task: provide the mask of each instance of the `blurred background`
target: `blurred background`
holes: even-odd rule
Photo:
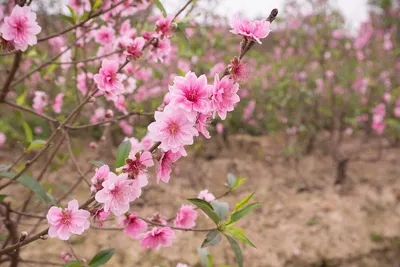
[[[188,18],[180,21],[172,41],[172,51],[161,64],[142,60],[136,62],[140,67],[129,65],[127,85],[131,90],[119,107],[104,101],[93,102],[78,120],[79,124],[95,123],[103,120],[106,108],[114,109],[117,115],[122,115],[125,109],[152,112],[161,106],[173,77],[191,71],[213,77],[215,73],[222,73],[230,60],[240,52],[240,38],[230,33],[229,23],[238,11],[242,18],[266,19],[273,7],[279,9],[279,16],[271,26],[271,34],[245,56],[246,76],[239,92],[241,101],[225,121],[215,119],[210,126],[211,140],[198,138],[193,146],[188,147],[189,156],[180,160],[175,166],[169,184],[152,183],[144,189],[143,196],[132,206],[146,216],[160,210],[163,216],[172,217],[186,198],[196,196],[205,188],[217,196],[227,191],[224,185],[228,172],[246,178],[245,185],[224,199],[232,205],[250,193],[256,192],[256,199],[264,204],[244,221],[248,236],[258,249],[243,245],[245,266],[258,267],[396,267],[400,266],[400,90],[400,1],[396,0],[303,0],[233,0],[227,1],[199,0],[183,14]],[[84,256],[89,257],[101,249],[115,246],[116,254],[107,266],[175,266],[179,262],[194,266],[201,266],[197,250],[205,236],[201,233],[179,233],[174,246],[156,251],[145,251],[139,247],[138,242],[112,230],[91,229],[87,234],[73,238],[72,244]],[[63,63],[73,61],[74,55],[66,53],[53,63],[31,76],[7,95],[10,101],[32,109],[34,90],[46,91],[48,97],[45,112],[61,120],[72,110],[76,102],[84,93],[84,87],[78,78],[80,74],[96,73],[100,60],[81,69]],[[114,161],[116,148],[125,138],[141,139],[146,136],[146,127],[153,117],[133,116],[104,128],[98,127],[72,132],[71,147],[79,166],[89,178],[95,169],[88,161],[99,160],[108,163]],[[21,125],[21,116],[2,104],[0,126],[1,138],[0,163],[7,164],[15,160],[24,144],[26,130]],[[56,155],[42,182],[53,196],[64,195],[73,185],[77,175],[67,147],[63,147]],[[65,27],[68,22],[60,18],[60,14],[69,14],[64,1],[33,1],[32,6],[38,14],[43,36]],[[71,34],[59,42],[42,43],[28,52],[28,60],[22,67],[21,76],[58,53],[75,36]],[[56,240],[49,240],[39,246],[22,248],[21,257],[60,260],[60,252],[67,249],[63,243]],[[132,26],[140,32],[154,30],[154,24],[143,19],[161,13],[152,5],[129,18]],[[35,139],[47,139],[53,127],[41,118],[24,114],[22,119],[27,122]],[[216,264],[235,266],[234,256],[227,242],[209,250]],[[89,50],[76,52],[84,59],[105,54],[94,41]],[[26,189],[17,185],[8,189],[15,205],[19,206]],[[65,94],[62,114],[57,114],[50,108],[55,96],[61,92]],[[168,14],[173,14],[187,1],[162,0]],[[0,57],[0,69],[3,78],[12,61],[12,57]],[[33,214],[45,212],[45,206],[37,199],[28,207]],[[89,190],[82,184],[73,196],[85,200]],[[38,222],[34,219],[28,219],[21,224],[28,230]],[[198,225],[209,225],[210,221],[199,215]],[[108,222],[105,228],[114,228],[117,222]],[[39,168],[31,170],[33,177],[41,172]]]

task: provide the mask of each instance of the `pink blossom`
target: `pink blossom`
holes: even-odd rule
[[[42,114],[44,112],[44,108],[47,104],[48,100],[47,94],[45,92],[41,91],[35,91],[33,100],[33,104],[32,106],[35,111]]]
[[[72,200],[68,203],[68,207],[65,209],[53,206],[49,210],[46,217],[50,226],[48,233],[49,237],[57,237],[63,240],[68,240],[72,234],[76,234],[81,235],[84,231],[90,227],[89,218],[91,213],[85,210],[79,209],[79,205],[77,200]]]
[[[204,200],[208,202],[210,202],[214,200],[215,200],[215,196],[206,189],[206,190],[201,191],[198,196],[198,198]]]
[[[152,59],[156,62],[158,61],[163,62],[171,53],[171,51],[172,49],[170,40],[166,38],[159,40],[153,44],[153,47],[151,55]]]
[[[119,95],[116,99],[112,99],[115,101],[113,101],[116,109],[123,113],[124,114],[128,114],[127,107],[125,101],[125,97],[123,95]]]
[[[400,96],[396,101],[395,107],[394,110],[394,115],[399,118],[400,116]]]
[[[137,240],[142,232],[147,230],[147,223],[142,220],[142,219],[138,218],[138,214],[136,213],[130,213],[119,218],[119,223],[123,228],[124,226],[124,234],[131,237]]]
[[[214,119],[217,112],[219,116],[222,120],[226,120],[227,112],[234,110],[234,105],[240,101],[240,97],[237,93],[239,89],[239,84],[235,83],[233,79],[232,79],[227,76],[223,77],[220,81],[218,73],[216,74],[214,80],[214,86],[212,92],[212,106],[214,110]]]
[[[36,135],[40,135],[43,131],[43,128],[39,126],[38,126],[34,128],[34,132]]]
[[[246,80],[248,77],[248,71],[246,65],[242,63],[241,62],[238,58],[239,57],[235,57],[231,62],[231,65],[230,74],[233,80],[237,81],[235,82],[240,82]]]
[[[95,74],[93,78],[97,85],[99,89],[107,95],[111,99],[117,99],[117,96],[124,92],[124,87],[118,78],[117,74],[118,70],[118,62],[113,60],[109,60],[105,59],[102,63],[102,66],[98,74]]]
[[[95,210],[94,215],[94,221],[96,221],[100,227],[103,226],[103,222],[108,219],[108,218],[111,214],[111,211],[105,212],[103,207],[102,207],[99,209]]]
[[[134,59],[138,59],[142,54],[142,51],[145,44],[145,39],[142,37],[138,37],[129,43],[125,52],[127,56],[130,56],[134,58]]]
[[[146,186],[148,182],[147,177],[147,168],[153,166],[154,164],[152,154],[148,151],[143,151],[145,152],[130,153],[128,158],[124,161],[127,163],[123,166],[117,169],[118,172],[122,171],[123,173],[127,173],[129,178],[130,179],[137,180],[140,186],[142,187]]]
[[[61,50],[64,46],[65,48],[65,41],[63,37],[62,36],[58,36],[58,37],[53,38],[48,41],[53,50],[57,53],[63,51]]]
[[[55,99],[52,107],[55,113],[61,113],[61,111],[63,103],[63,99],[64,95],[63,93],[59,93],[59,95],[58,93]]]
[[[88,90],[87,85],[87,78],[90,79],[94,78],[92,73],[80,73],[77,78],[77,87],[83,95],[87,95],[86,94]]]
[[[167,183],[169,182],[171,171],[172,173],[173,163],[174,163],[182,156],[180,152],[174,153],[171,151],[167,151],[162,154],[157,171],[157,184],[161,181],[165,182],[163,183]]]
[[[219,122],[219,123],[216,124],[216,127],[217,133],[222,134],[224,130],[224,128],[223,124]]]
[[[61,252],[60,257],[65,261],[63,262],[68,263],[71,259],[71,255],[69,253],[65,252]]]
[[[181,263],[179,263],[175,266],[178,267],[189,267],[189,265]]]
[[[386,115],[386,108],[385,104],[381,103],[376,106],[373,111],[372,128],[374,131],[380,135],[383,133],[386,126],[386,121],[385,123],[384,119]]]
[[[154,215],[153,213],[153,216],[149,218],[150,221],[161,224],[166,226],[168,224],[166,218],[159,213],[155,213]]]
[[[130,136],[128,135],[132,135],[134,130],[133,127],[124,120],[121,120],[119,123],[119,125],[121,128],[124,134]]]
[[[255,100],[250,100],[246,107],[244,108],[243,113],[242,120],[247,121],[245,120],[249,120],[252,116],[254,112],[256,105],[256,104]]]
[[[177,26],[173,24],[173,17],[170,17],[170,16],[166,18],[162,17],[156,21],[156,31],[167,37],[171,37],[173,32],[176,27]]]
[[[18,50],[25,51],[30,44],[32,46],[37,44],[37,39],[36,35],[41,32],[41,28],[36,21],[36,13],[32,12],[30,7],[26,6],[22,7],[17,4],[13,9],[10,16],[7,16],[4,20],[4,24],[1,26],[0,31],[2,38],[8,41],[13,43],[14,47]]]
[[[96,33],[95,37],[95,41],[100,44],[105,45],[109,45],[114,41],[115,37],[115,32],[113,28],[112,27],[102,26]]]
[[[92,184],[91,188],[90,188],[92,192],[96,192],[102,189],[103,189],[102,183],[106,180],[107,180],[110,172],[110,170],[108,165],[104,165],[95,169],[95,174],[92,178],[91,180]]]
[[[141,143],[141,145],[144,151],[147,151],[152,147],[153,143],[153,142],[150,136],[146,135],[146,136],[142,138]]]
[[[2,132],[0,132],[0,147],[3,147],[7,139],[6,135]]]
[[[210,112],[206,114],[199,113],[199,116],[198,114],[195,126],[198,131],[206,138],[208,139],[211,138],[211,137],[207,129],[211,122],[211,117],[212,113]]]
[[[74,10],[75,12],[79,14],[83,14],[85,10],[86,11],[90,11],[91,7],[90,5],[90,1],[84,0],[69,0],[68,3]]]
[[[155,111],[155,121],[148,126],[148,130],[150,135],[154,142],[160,141],[161,143],[160,148],[166,151],[170,150],[175,153],[181,150],[184,145],[189,145],[193,144],[193,137],[198,134],[196,129],[194,127],[194,122],[189,121],[186,117],[183,111],[180,109],[173,108],[172,105],[167,105],[163,112]]]
[[[97,108],[94,112],[94,113],[90,118],[90,122],[92,123],[96,123],[104,119],[105,115],[105,109],[101,107],[99,108]]]
[[[197,213],[193,206],[189,205],[182,205],[179,211],[176,216],[176,217],[174,221],[174,226],[176,227],[188,229],[192,228],[196,225]]]
[[[207,85],[207,79],[205,75],[198,77],[193,72],[189,72],[183,77],[179,76],[174,78],[174,82],[172,86],[168,87],[172,98],[171,104],[176,106],[184,110],[186,115],[190,121],[194,121],[196,118],[197,112],[206,113],[210,110],[211,104],[209,100],[209,97],[211,86]]]
[[[261,44],[260,38],[261,39],[265,38],[269,35],[270,31],[270,22],[265,20],[258,20],[253,22],[249,20],[242,20],[239,18],[239,14],[237,14],[234,18],[230,25],[233,28],[230,32],[237,35],[241,35],[251,40],[253,40]]]
[[[172,245],[172,238],[176,238],[176,236],[172,230],[168,227],[154,227],[152,230],[145,233],[140,236],[141,237],[141,241],[140,243],[141,247],[146,248],[150,248],[156,250],[163,246],[164,247],[168,247]]]
[[[99,203],[104,203],[104,211],[106,212],[111,211],[114,215],[119,216],[123,214],[128,211],[130,206],[129,203],[137,198],[141,195],[141,189],[137,182],[133,180],[128,180],[128,174],[123,173],[117,176],[115,173],[110,172],[107,180],[102,183],[103,189],[102,189],[96,193],[95,198]]]

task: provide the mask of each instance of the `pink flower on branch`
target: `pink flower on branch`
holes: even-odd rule
[[[118,77],[118,71],[119,65],[117,61],[104,59],[102,63],[102,66],[98,74],[95,74],[93,78],[98,87],[99,90],[105,93],[106,96],[110,99],[116,101],[118,96],[124,93],[124,87],[122,83]]]
[[[139,37],[135,39],[128,44],[125,54],[134,58],[134,59],[138,59],[142,54],[143,48],[145,44],[145,40],[143,37]]]
[[[240,101],[240,97],[237,93],[239,89],[239,84],[234,82],[234,80],[226,76],[220,80],[219,76],[220,75],[216,74],[214,80],[214,85],[212,93],[212,104],[214,111],[214,118],[217,112],[219,116],[222,120],[226,120],[227,112],[234,110],[234,105]]]
[[[163,183],[168,183],[170,179],[170,175],[172,171],[173,165],[178,159],[182,156],[180,152],[174,153],[172,151],[168,151],[164,153],[163,153],[161,157],[157,171],[157,184],[161,181],[165,182]]]
[[[79,209],[79,205],[77,200],[71,200],[68,204],[66,209],[59,208],[54,206],[50,208],[48,212],[46,217],[50,226],[48,233],[49,237],[57,237],[63,240],[68,240],[72,234],[81,234],[90,227],[89,218],[91,213],[85,210]]]
[[[137,198],[141,195],[141,187],[136,181],[132,180],[128,180],[128,175],[124,173],[118,176],[114,173],[110,172],[107,180],[102,183],[103,189],[102,189],[96,193],[95,198],[99,203],[104,203],[104,211],[106,212],[111,211],[114,215],[119,216],[127,212],[130,206],[129,203]]]
[[[4,19],[4,24],[1,26],[0,31],[2,38],[13,43],[15,49],[23,51],[27,49],[28,45],[32,46],[37,44],[37,39],[36,35],[41,32],[41,28],[36,21],[36,14],[31,11],[30,7],[26,6],[22,7],[17,4],[13,9],[11,15]]]
[[[174,23],[173,22],[173,17],[168,17],[166,18],[162,17],[156,21],[156,31],[161,34],[167,37],[171,37],[173,32],[175,29],[177,25]]]
[[[58,93],[56,97],[52,106],[54,112],[58,114],[62,112],[61,111],[63,103],[64,94],[62,93]]]
[[[130,213],[119,218],[120,225],[124,227],[124,234],[133,238],[134,239],[138,239],[141,233],[147,230],[147,223],[142,220],[142,219],[138,218],[138,214],[136,213]]]
[[[142,153],[138,152],[134,154],[135,153],[130,153],[129,158],[126,159],[126,164],[123,166],[117,169],[118,172],[122,171],[123,173],[127,173],[129,178],[129,179],[133,179],[137,180],[140,186],[143,187],[147,185],[148,184],[147,175],[147,168],[153,166],[154,164],[153,160],[152,155],[149,151],[145,151]]]
[[[102,189],[103,188],[102,184],[106,179],[107,181],[110,171],[109,166],[107,165],[103,165],[102,167],[96,168],[95,173],[91,180],[92,184],[91,188],[90,188],[92,192],[96,192]]]
[[[155,122],[151,123],[148,127],[149,132],[150,136],[155,142],[160,141],[161,143],[160,148],[166,151],[170,150],[175,153],[181,150],[184,145],[193,145],[193,137],[198,135],[197,131],[194,127],[194,122],[189,121],[186,117],[184,111],[180,109],[173,108],[172,105],[167,105],[163,112],[155,111]]]
[[[168,227],[154,227],[152,230],[145,233],[141,235],[141,240],[140,245],[144,248],[150,248],[156,250],[163,246],[164,247],[168,247],[172,245],[172,238],[176,238],[176,236],[172,230]]]
[[[177,214],[174,222],[174,226],[176,227],[188,229],[192,228],[196,225],[197,213],[193,206],[189,205],[182,205],[179,212]]]
[[[42,91],[35,91],[33,100],[33,104],[32,106],[35,111],[41,114],[44,112],[44,109],[48,102],[48,97],[46,93]]]
[[[211,105],[209,98],[211,87],[207,83],[207,79],[205,75],[198,77],[193,72],[189,72],[183,77],[179,76],[174,78],[174,82],[172,86],[168,87],[171,94],[171,104],[175,105],[184,110],[186,115],[190,121],[196,121],[197,112],[202,113],[206,113],[210,111]]]
[[[240,19],[238,14],[237,14],[232,21],[230,25],[233,28],[230,32],[237,35],[241,35],[250,40],[253,40],[261,44],[260,38],[261,39],[265,38],[269,35],[270,31],[270,22],[265,20],[258,20],[253,22],[249,20],[242,20]]]

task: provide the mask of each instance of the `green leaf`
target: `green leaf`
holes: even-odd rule
[[[235,254],[236,260],[238,264],[239,267],[243,267],[243,257],[241,249],[238,244],[236,240],[230,236],[229,235],[225,235],[229,242]]]
[[[121,143],[118,148],[116,158],[116,168],[118,168],[124,165],[125,163],[125,159],[128,158],[131,149],[131,145],[130,141],[125,141]]]
[[[186,199],[189,201],[193,204],[195,205],[208,215],[209,218],[213,220],[217,226],[220,221],[220,220],[218,216],[215,212],[213,208],[208,202],[201,199],[195,198],[191,198],[193,199]]]
[[[25,133],[26,139],[30,144],[33,140],[33,134],[31,129],[28,123],[21,118],[21,120],[20,120]]]
[[[100,167],[104,165],[106,165],[106,164],[100,161],[91,160],[88,162],[98,167]]]
[[[64,263],[64,267],[83,267],[83,266],[80,262],[76,261],[71,261],[69,262],[65,264]]]
[[[251,199],[254,195],[256,193],[252,193],[252,194],[248,196],[241,201],[235,205],[235,211],[236,211],[240,209],[245,205],[247,204],[250,199],[251,201]]]
[[[43,188],[40,183],[38,183],[35,179],[30,176],[26,175],[23,175],[16,179],[16,183],[17,182],[23,185],[32,191],[39,196],[40,199],[47,203],[49,202],[48,198],[47,198],[45,190]],[[16,173],[12,172],[2,172],[1,174],[0,172],[0,177],[3,177],[11,179],[15,177]]]
[[[67,7],[69,10],[71,14],[71,17],[70,17],[72,20],[73,24],[75,24],[77,20],[77,16],[74,10],[71,6],[67,5]]]
[[[160,10],[164,17],[167,17],[167,13],[164,7],[160,1],[158,0],[154,0],[154,2],[158,9]]]
[[[224,220],[227,216],[229,212],[229,204],[226,202],[219,202],[215,200],[210,202],[215,212],[218,216],[220,220]]]
[[[0,165],[0,172],[5,172],[13,165]]]
[[[93,11],[94,10],[98,8],[99,8],[102,3],[102,0],[96,0],[92,6]]]
[[[208,254],[210,255],[207,255],[207,265],[205,266],[209,267],[213,267],[213,259],[212,255]]]
[[[240,210],[232,214],[231,218],[231,222],[235,222],[239,220],[244,216],[248,214],[250,212],[255,208],[261,205],[263,203],[259,202],[257,202],[252,204],[251,204]]]
[[[237,180],[237,178],[234,174],[230,173],[228,173],[227,178],[228,183],[229,187],[233,187],[235,184]]]
[[[0,202],[2,202],[7,196],[8,195],[0,195]]]
[[[229,188],[233,191],[235,190],[246,181],[246,179],[241,177],[238,177],[234,185],[231,187]]]
[[[27,149],[27,152],[40,148],[42,148],[46,143],[46,141],[44,140],[35,140],[33,141],[32,141]]]
[[[45,74],[44,75],[44,76],[48,76],[53,73],[54,73],[54,70],[60,65],[55,64],[51,64],[46,70]]]
[[[240,228],[237,228],[229,227],[224,230],[227,231],[229,233],[234,237],[240,241],[244,242],[244,243],[248,244],[253,247],[256,248],[256,247],[244,234],[245,230]]]
[[[214,230],[209,232],[208,233],[205,240],[203,242],[201,246],[201,248],[203,248],[217,245],[220,243],[221,239],[221,235],[219,231],[218,230]]]
[[[89,266],[91,267],[95,267],[103,265],[109,261],[113,255],[115,251],[115,249],[105,249],[107,250],[103,250],[96,254],[93,258],[89,263]]]
[[[201,261],[204,266],[208,267],[212,267],[212,265],[209,265],[210,261],[211,258],[211,264],[212,262],[212,255],[208,253],[206,249],[198,248],[197,251],[199,252],[200,258]]]
[[[26,102],[25,101],[27,94],[28,90],[25,91],[20,95],[17,97],[16,102],[17,105],[22,105]]]

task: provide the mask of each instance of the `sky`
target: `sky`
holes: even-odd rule
[[[220,3],[216,10],[219,14],[228,16],[229,17],[239,12],[248,17],[249,18],[253,18],[262,15],[268,14],[274,8],[282,9],[283,4],[286,0],[218,0]],[[367,1],[369,0],[331,0],[332,4],[340,8],[352,27],[356,29],[360,22],[366,20],[368,14],[367,9],[368,8]],[[187,0],[162,0],[165,6],[168,11],[174,11],[185,3]]]

